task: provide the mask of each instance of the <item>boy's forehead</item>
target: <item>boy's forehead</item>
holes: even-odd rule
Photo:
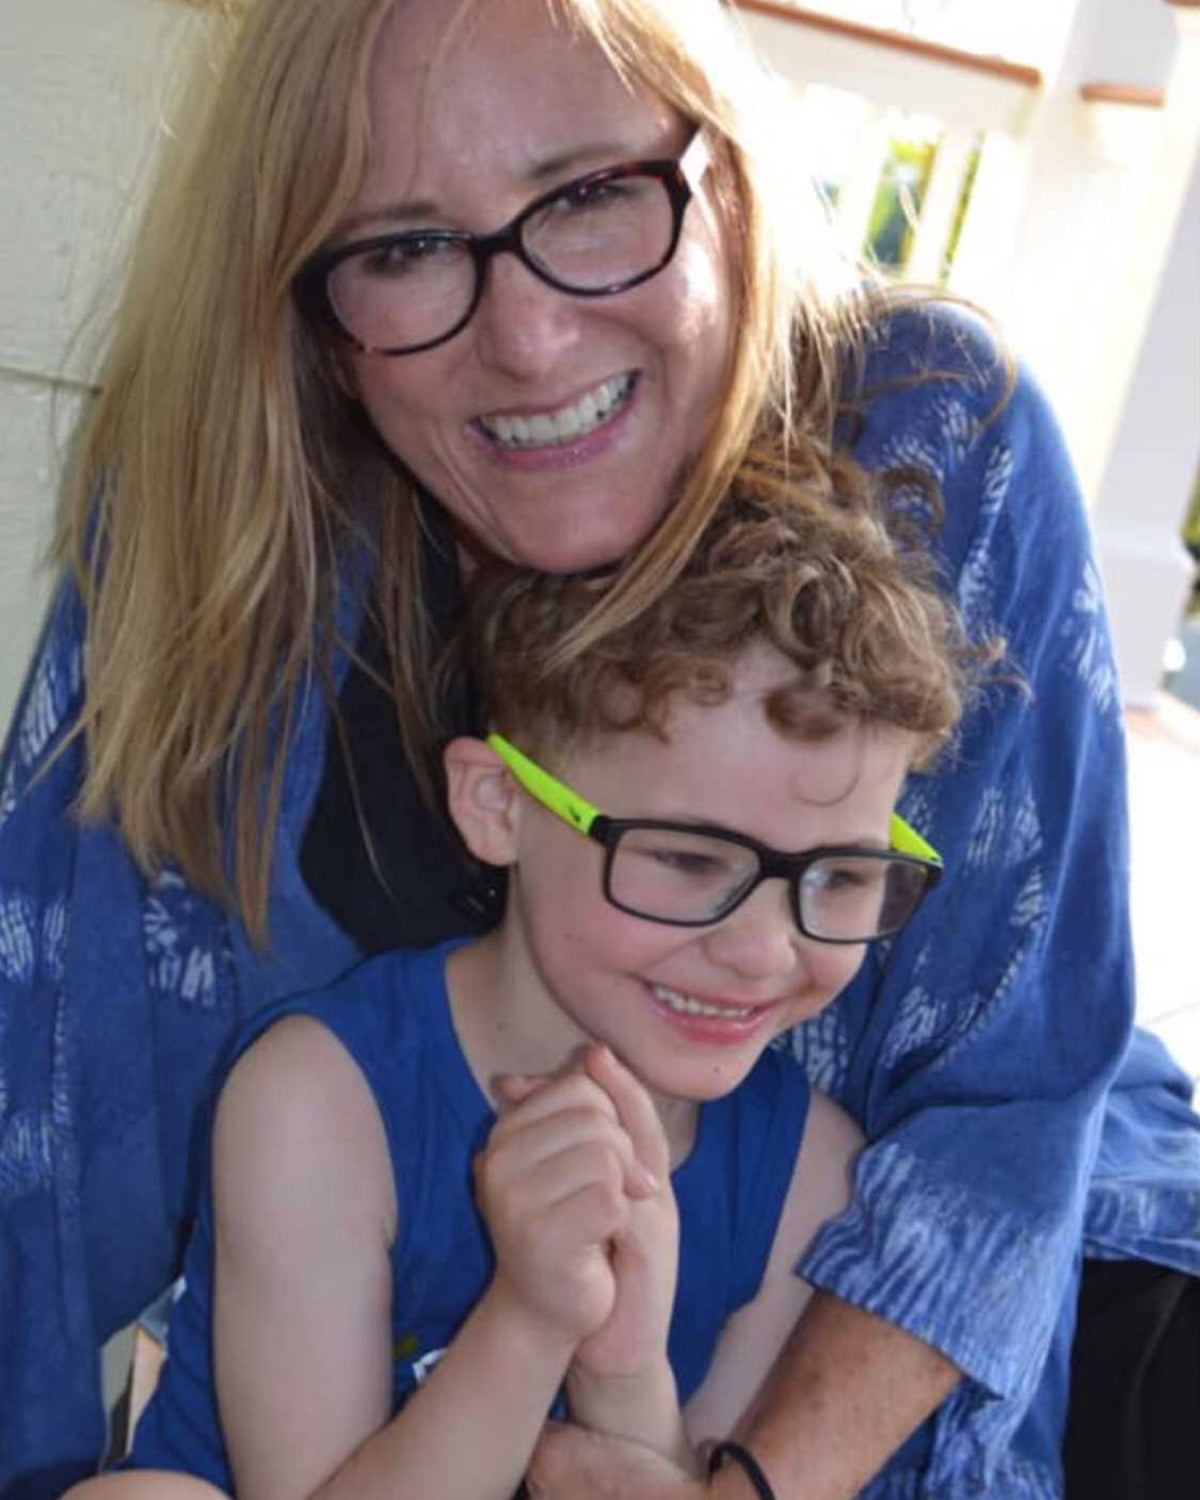
[[[678,795],[679,803],[700,811],[696,804],[749,792],[756,781],[767,779],[790,802],[818,807],[838,805],[864,783],[901,776],[914,755],[915,737],[895,727],[838,716],[821,688],[805,684],[795,664],[772,647],[757,644],[723,667],[721,688],[708,698],[701,688],[673,693],[656,724],[625,730],[596,730],[566,755],[568,760],[585,762],[603,774],[606,788],[628,805],[643,795]],[[811,706],[813,732],[784,732],[768,712],[769,699],[782,690],[795,690],[797,718]]]
[[[789,800],[827,806],[843,800],[862,779],[872,730],[859,720],[844,719],[822,736],[785,733],[769,716],[766,703],[772,691],[789,684],[789,680],[770,684],[742,682],[721,704],[707,704],[681,699],[673,704],[664,726],[666,737],[659,763],[665,768],[672,763],[697,775],[746,782],[770,769],[777,769],[785,778]]]

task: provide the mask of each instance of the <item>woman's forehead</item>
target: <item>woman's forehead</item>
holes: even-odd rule
[[[442,188],[474,174],[530,192],[629,155],[670,154],[676,142],[667,139],[680,123],[671,107],[643,87],[628,87],[595,43],[552,14],[542,0],[471,0],[464,10],[463,0],[399,0],[380,30],[367,84],[372,136],[367,175],[358,207],[406,202],[415,218],[428,222]]]
[[[372,61],[371,90],[378,103],[424,99],[427,113],[437,109],[441,125],[451,116],[468,122],[489,117],[494,106],[520,104],[520,115],[535,112],[542,101],[568,95],[577,111],[586,116],[592,106],[629,108],[632,96],[650,94],[634,80],[625,81],[593,37],[543,0],[397,0],[381,26]],[[531,83],[537,86],[513,99],[513,91]],[[578,92],[579,83],[587,83],[589,92]]]

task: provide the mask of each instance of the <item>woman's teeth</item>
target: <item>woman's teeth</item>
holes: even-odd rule
[[[479,424],[490,437],[502,446],[511,448],[562,445],[588,435],[613,417],[628,401],[634,382],[631,373],[610,378],[601,383],[579,401],[552,414],[539,414],[528,418],[519,416],[497,416],[479,419]]]
[[[740,1020],[748,1017],[754,1012],[755,1006],[717,1006],[705,1004],[683,993],[655,984],[650,987],[655,1000],[676,1013],[687,1015],[727,1020]]]

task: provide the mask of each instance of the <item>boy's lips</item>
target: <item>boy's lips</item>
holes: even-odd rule
[[[651,993],[656,1002],[677,1015],[726,1022],[742,1022],[755,1020],[778,1002],[741,1002],[729,999],[700,998],[689,993],[650,981]]]

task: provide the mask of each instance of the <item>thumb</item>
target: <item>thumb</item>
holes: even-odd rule
[[[629,1136],[638,1160],[654,1181],[653,1191],[670,1177],[670,1154],[660,1115],[646,1088],[608,1046],[593,1046],[586,1052],[585,1063],[588,1073],[612,1100],[618,1119]]]
[[[704,1483],[694,1480],[686,1471],[654,1450],[632,1440],[608,1437],[564,1421],[546,1423],[531,1461],[527,1480],[531,1494],[544,1500],[648,1500],[692,1500],[705,1494]]]
[[[547,1500],[572,1500],[576,1495],[600,1498],[611,1491],[594,1488],[590,1473],[589,1452],[592,1434],[571,1422],[547,1420],[531,1460],[526,1482],[531,1498],[543,1497]]]

